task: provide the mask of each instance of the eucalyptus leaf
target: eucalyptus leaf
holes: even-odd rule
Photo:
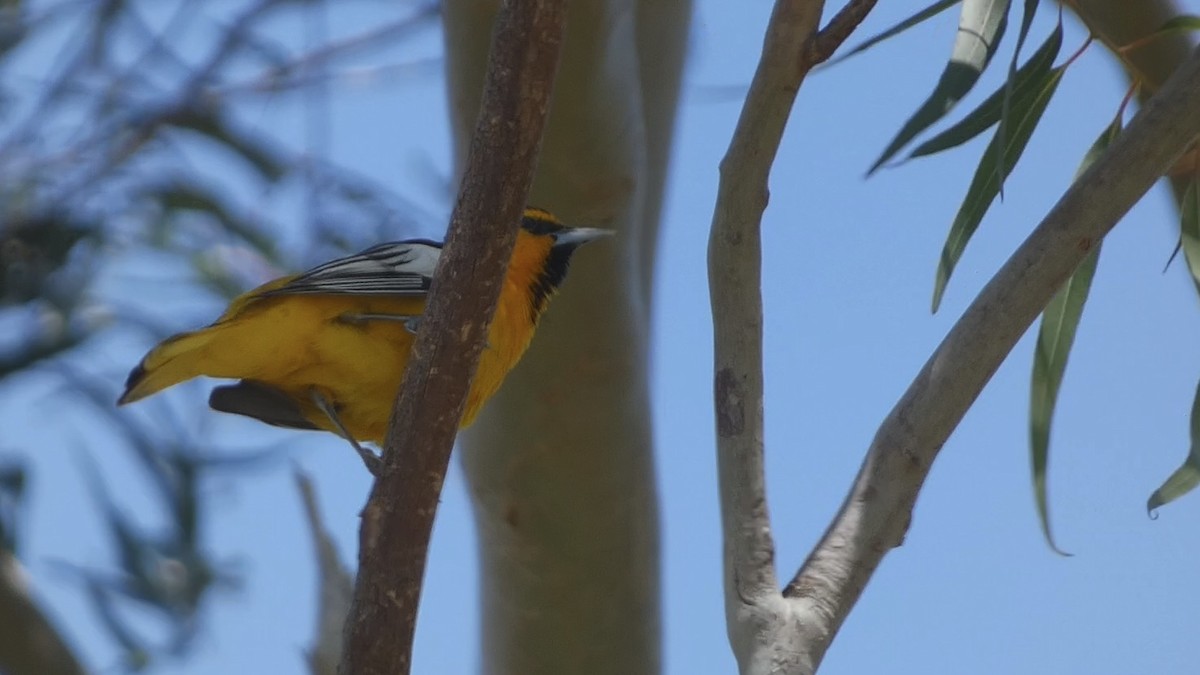
[[[1191,415],[1191,446],[1187,458],[1149,498],[1146,508],[1151,512],[1194,489],[1200,482],[1200,388],[1198,388]],[[1180,244],[1196,287],[1200,293],[1200,174],[1195,174],[1187,187],[1181,203],[1181,235]]]
[[[1200,175],[1196,175],[1188,185],[1180,204],[1180,247],[1183,251],[1189,270],[1198,291],[1200,293]]]
[[[1195,31],[1200,30],[1200,16],[1192,15],[1181,15],[1172,18],[1159,27],[1155,34],[1160,34],[1184,31]]]
[[[1182,465],[1172,473],[1160,487],[1152,493],[1147,503],[1147,510],[1152,513],[1156,509],[1184,495],[1200,484],[1200,385],[1198,385],[1192,408],[1190,422],[1190,447],[1188,455]]]
[[[1058,291],[1044,310],[1036,344],[1031,385],[1030,408],[1030,445],[1032,472],[1036,506],[1042,530],[1047,543],[1055,552],[1066,555],[1055,543],[1049,520],[1046,476],[1048,465],[1050,432],[1058,396],[1070,352],[1096,270],[1100,248],[1098,242],[1064,286]]]
[[[1005,30],[1010,0],[964,0],[958,29],[951,56],[933,92],[909,119],[870,168],[868,174],[874,172],[919,134],[941,119],[972,89],[993,56]]]
[[[1031,383],[1030,410],[1030,442],[1031,464],[1035,500],[1042,530],[1048,545],[1057,553],[1067,555],[1055,543],[1049,521],[1047,487],[1047,474],[1051,426],[1059,392],[1077,329],[1093,281],[1102,242],[1095,242],[1090,253],[1081,263],[1070,279],[1054,296],[1043,312],[1036,348]],[[1105,151],[1123,129],[1120,116],[1104,129],[1085,155],[1076,172],[1076,179]]]
[[[955,124],[921,144],[910,153],[909,159],[934,154],[960,145],[974,138],[999,122],[1003,113],[1003,102],[1007,85],[994,92],[983,102]],[[1015,99],[1022,99],[1034,94],[1050,70],[1061,49],[1063,38],[1063,32],[1060,27],[1050,34],[1044,42],[1017,72],[1014,78],[1013,95]]]
[[[1022,20],[1018,35],[1017,43],[1014,49],[1003,89],[1004,91],[1001,116],[997,133],[1002,140],[1006,137],[1017,68],[1021,50],[1026,40],[1034,18],[1038,4],[1038,0],[1024,0]],[[1000,195],[1003,196],[1003,184],[1006,173],[1003,162],[1003,156],[998,156],[997,172],[1000,183]]]
[[[863,52],[878,44],[907,30],[939,14],[950,7],[959,4],[963,0],[938,0],[916,13],[882,32],[871,37],[848,52],[826,63],[823,67],[830,67],[847,59]]]
[[[997,155],[1003,153],[1003,165],[1007,174],[1014,168],[1058,86],[1065,71],[1064,65],[1047,72],[1029,98],[1013,101],[1013,132],[1002,139],[995,135],[981,158],[965,197],[952,225],[942,253],[936,275],[932,306],[934,313],[938,309],[948,281],[968,242],[998,194],[1001,177],[993,170],[998,161]]]

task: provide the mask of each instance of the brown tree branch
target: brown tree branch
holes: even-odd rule
[[[11,675],[82,675],[85,671],[66,642],[47,617],[35,603],[28,591],[24,574],[19,562],[10,552],[0,549],[0,673]]]
[[[965,311],[878,430],[851,491],[827,532],[784,592],[808,662],[817,664],[886,552],[901,543],[910,521],[913,505],[936,456],[994,372],[1062,284],[1087,254],[1155,183],[1200,133],[1200,51],[1194,51],[1100,158],[1082,174]]]
[[[478,363],[534,173],[565,24],[564,3],[558,0],[506,0],[497,18],[490,61],[480,113],[446,243],[395,408],[384,450],[383,467],[362,514],[358,576],[341,666],[343,675],[397,675],[409,672],[416,617],[432,525],[451,450],[471,377]]]
[[[824,28],[810,41],[809,50],[805,57],[809,68],[827,61],[833,54],[858,27],[875,5],[877,0],[852,0],[839,10]]]

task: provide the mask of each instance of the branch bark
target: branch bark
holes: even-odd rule
[[[851,491],[829,529],[783,593],[795,609],[807,653],[817,663],[888,549],[901,545],[917,495],[940,449],[995,371],[1061,285],[1088,253],[1154,184],[1200,133],[1200,50],[1166,82],[1104,154],[1070,188],[965,311],[878,430]]]
[[[485,340],[533,177],[565,25],[564,3],[559,0],[506,0],[497,16],[488,73],[478,120],[447,239],[393,414],[384,450],[383,465],[362,515],[358,575],[340,670],[347,675],[392,675],[409,673],[416,617],[432,525],[465,398]]]
[[[460,452],[473,504],[480,561],[482,673],[509,675],[655,674],[661,667],[658,525],[648,383],[649,313],[658,218],[689,32],[690,0],[572,0],[560,76],[530,204],[548,207],[568,222],[609,226],[619,235],[574,261],[560,299],[547,311],[528,354],[462,437]],[[447,70],[460,167],[484,64],[482,50],[495,2],[448,0],[445,4]]]

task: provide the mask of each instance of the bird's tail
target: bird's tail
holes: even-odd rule
[[[202,330],[176,335],[165,340],[148,353],[128,377],[124,393],[118,400],[118,405],[134,402],[177,384],[201,375],[210,374],[205,371],[205,364],[220,326],[211,326]]]

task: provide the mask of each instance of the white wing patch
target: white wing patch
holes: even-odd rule
[[[377,245],[354,255],[334,260],[302,273],[285,285],[266,293],[266,295],[305,294],[341,294],[419,296],[427,293],[441,250],[440,244],[425,240],[408,240]]]

